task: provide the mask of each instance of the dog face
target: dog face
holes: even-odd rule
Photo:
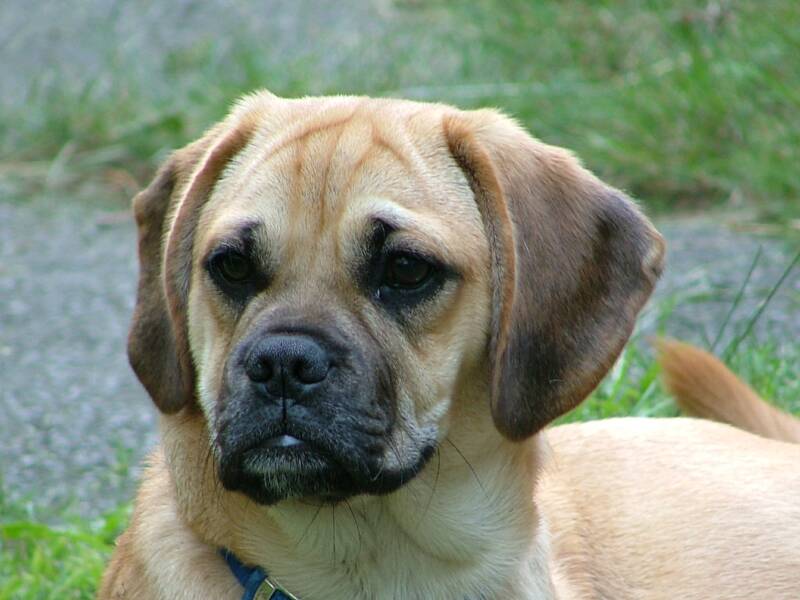
[[[265,93],[245,99],[223,122],[169,160],[149,188],[136,198],[141,270],[139,296],[129,341],[131,364],[161,410],[195,412],[205,418],[222,485],[267,505],[294,496],[334,501],[354,495],[390,493],[417,474],[456,421],[475,420],[475,410],[491,415],[497,431],[511,439],[524,439],[587,396],[617,356],[661,268],[662,241],[628,199],[585,172],[569,154],[533,140],[509,120],[493,112],[461,112],[449,107],[360,98],[282,100]]]

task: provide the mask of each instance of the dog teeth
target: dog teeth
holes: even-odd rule
[[[265,446],[268,447],[280,447],[284,448],[304,444],[301,440],[289,435],[282,435],[271,438],[267,440]]]

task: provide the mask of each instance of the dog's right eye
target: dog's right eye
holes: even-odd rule
[[[241,303],[267,284],[266,278],[260,270],[255,266],[250,258],[239,250],[234,248],[220,248],[211,255],[206,262],[206,268],[211,278],[219,289],[232,299]]]
[[[253,271],[252,265],[249,260],[238,252],[227,252],[217,259],[217,269],[220,275],[229,283],[237,284],[246,281],[251,278]]]

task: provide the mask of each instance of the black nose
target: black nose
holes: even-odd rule
[[[270,395],[281,398],[293,397],[306,391],[312,386],[321,382],[326,378],[331,366],[330,358],[324,348],[312,338],[304,335],[271,335],[259,341],[250,352],[245,363],[245,371],[250,379]]]

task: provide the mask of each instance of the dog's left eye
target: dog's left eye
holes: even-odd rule
[[[383,284],[396,289],[414,289],[420,287],[429,279],[433,271],[432,265],[424,260],[405,253],[398,253],[389,257],[387,261],[383,280]]]

